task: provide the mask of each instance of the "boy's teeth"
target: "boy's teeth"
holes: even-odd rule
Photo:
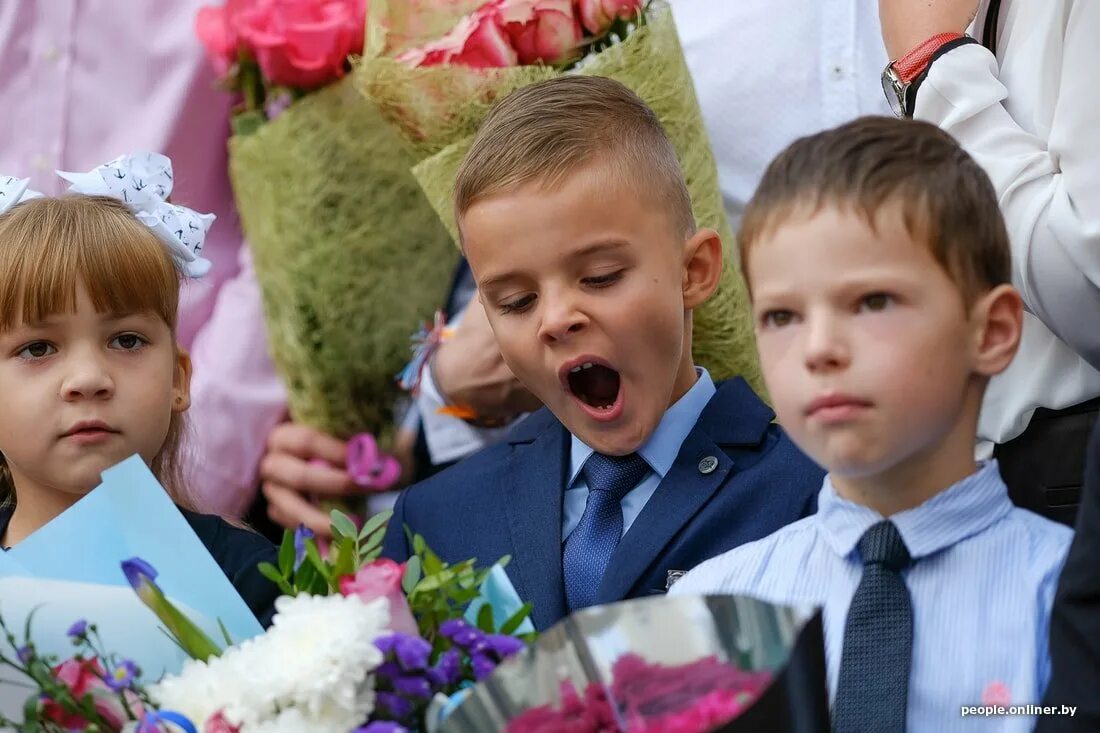
[[[589,362],[582,365],[582,368],[585,369],[591,368],[593,365],[593,363]]]

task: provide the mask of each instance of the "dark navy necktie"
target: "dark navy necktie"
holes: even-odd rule
[[[584,465],[583,470],[589,490],[586,506],[578,524],[565,541],[563,553],[563,567],[566,595],[570,610],[577,610],[594,604],[598,588],[606,570],[611,556],[623,534],[623,518],[620,503],[623,497],[639,483],[649,469],[643,458],[637,454],[622,456],[608,456],[593,452]]]
[[[900,534],[893,522],[881,521],[867,530],[857,545],[863,564],[863,573],[847,615],[833,716],[833,730],[837,733],[900,733],[906,730],[907,696],[912,653],[913,618],[910,594],[900,573],[913,562]]]

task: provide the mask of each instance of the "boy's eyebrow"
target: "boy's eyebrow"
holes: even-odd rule
[[[629,241],[617,239],[607,239],[591,243],[567,255],[568,260],[580,260],[602,252],[614,250],[629,246]],[[488,289],[514,278],[519,274],[515,271],[509,271],[484,279],[478,283],[479,289]]]

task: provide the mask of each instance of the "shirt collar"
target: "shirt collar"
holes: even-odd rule
[[[1013,507],[995,460],[982,463],[974,473],[916,507],[893,515],[890,519],[898,529],[911,556],[916,559],[933,554],[980,532],[1008,513]],[[839,497],[831,483],[830,477],[826,476],[818,498],[817,524],[826,541],[839,556],[846,559],[853,553],[864,531],[885,518],[874,510]]]
[[[708,371],[701,367],[695,367],[697,376],[695,384],[675,403],[665,413],[654,432],[637,451],[653,471],[663,479],[673,464],[684,441],[694,427],[707,404],[716,392],[716,388]],[[567,488],[573,485],[585,463],[594,450],[576,436],[571,434],[570,473]]]

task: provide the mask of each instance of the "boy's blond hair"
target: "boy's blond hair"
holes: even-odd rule
[[[455,215],[459,222],[466,211],[477,202],[536,181],[551,191],[562,185],[577,169],[598,161],[606,166],[615,180],[637,187],[657,205],[665,207],[677,236],[690,236],[696,228],[690,197],[676,153],[655,113],[627,87],[609,78],[584,76],[564,76],[530,85],[513,92],[496,105],[481,126],[457,174],[454,197]]]
[[[82,282],[98,312],[123,313],[149,312],[158,315],[176,333],[180,273],[166,245],[121,202],[107,197],[75,195],[58,198],[37,198],[15,206],[0,217],[0,334],[18,326],[17,318],[26,323],[39,323],[58,313],[74,311],[77,284]],[[181,481],[180,450],[185,428],[182,413],[173,413],[165,444],[152,463],[151,469],[177,504],[190,510],[194,506]],[[0,506],[16,499],[10,473],[0,453]]]
[[[796,140],[769,165],[744,214],[738,236],[742,269],[751,297],[752,285],[747,267],[749,253],[758,242],[791,217],[814,212],[827,204],[853,208],[873,227],[878,214],[885,206],[900,203],[905,227],[912,238],[926,243],[936,260],[956,283],[967,305],[997,285],[1011,282],[1011,255],[1007,231],[994,188],[987,174],[949,134],[928,123],[884,117],[864,117],[839,127]]]

